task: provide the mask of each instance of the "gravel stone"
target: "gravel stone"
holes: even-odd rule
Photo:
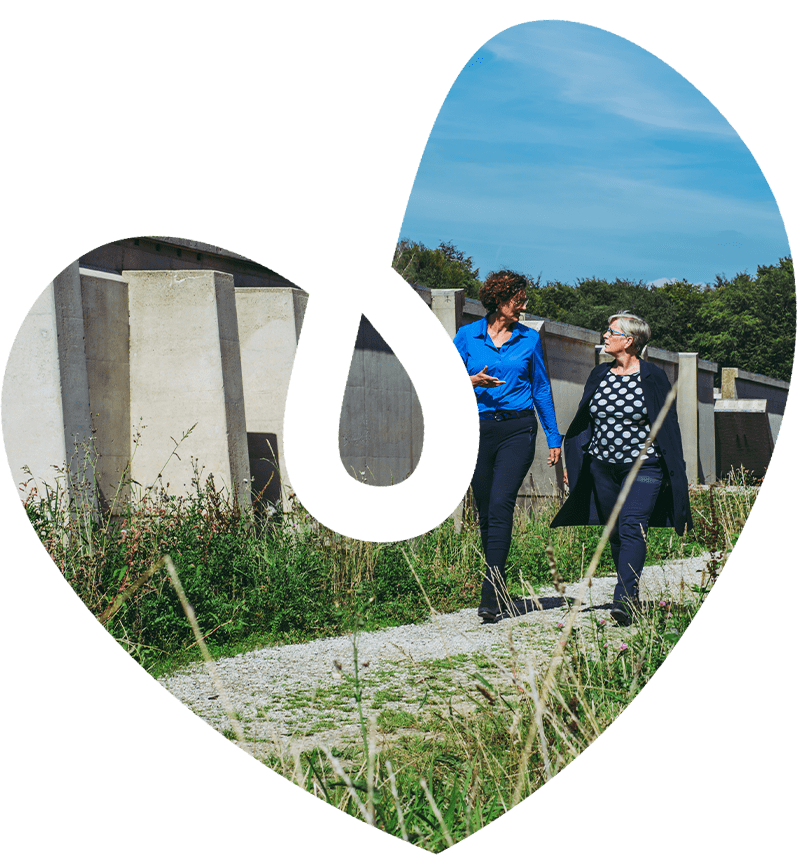
[[[219,660],[213,665],[218,681],[216,685],[207,667],[201,663],[159,680],[162,685],[196,714],[218,730],[230,732],[232,726],[226,712],[225,699],[243,727],[253,754],[283,754],[322,745],[329,748],[362,742],[353,681],[356,655],[365,719],[375,718],[385,709],[420,716],[423,706],[433,711],[468,701],[467,693],[474,693],[477,673],[483,680],[512,682],[519,672],[538,674],[546,668],[570,607],[552,586],[535,595],[541,608],[492,624],[483,623],[474,608],[433,616],[425,622],[358,634],[355,643],[352,635],[321,639],[305,643],[271,647]],[[640,585],[642,599],[650,602],[666,596],[691,600],[690,585],[700,583],[709,555],[645,568]],[[611,622],[609,614],[616,577],[595,578],[576,621],[576,633],[590,650],[594,647],[592,615],[608,620],[606,644],[618,648],[628,632]],[[565,585],[566,598],[577,599],[582,589],[581,584]]]

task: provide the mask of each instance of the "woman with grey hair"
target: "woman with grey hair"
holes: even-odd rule
[[[565,463],[570,494],[550,526],[606,524],[623,484],[638,457],[642,463],[608,541],[618,576],[611,613],[618,625],[630,625],[639,606],[638,585],[646,554],[646,535],[649,526],[673,526],[679,535],[692,526],[685,464],[676,408],[673,402],[655,439],[643,450],[652,423],[661,410],[670,391],[670,382],[662,369],[640,357],[651,335],[650,326],[640,317],[626,310],[613,314],[603,335],[603,351],[615,360],[597,365],[589,375],[578,410],[564,438]]]

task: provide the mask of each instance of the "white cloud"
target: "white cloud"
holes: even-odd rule
[[[685,79],[657,58],[623,39],[615,39],[611,33],[581,25],[571,25],[566,22],[548,22],[543,26],[534,24],[520,27],[500,35],[488,44],[487,49],[497,57],[520,66],[520,86],[524,86],[532,70],[550,75],[558,82],[559,96],[563,101],[590,106],[600,111],[650,126],[727,136],[736,134],[724,117]]]

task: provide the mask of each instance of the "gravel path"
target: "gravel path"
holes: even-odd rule
[[[466,694],[475,690],[476,673],[492,682],[513,676],[515,651],[526,672],[530,664],[537,673],[547,664],[569,608],[552,587],[537,594],[540,609],[527,602],[531,612],[493,624],[483,624],[474,608],[434,617],[423,623],[358,634],[356,641],[359,679],[362,683],[364,716],[382,716],[378,725],[402,730],[403,723],[419,725],[421,709],[467,701]],[[354,694],[354,644],[352,635],[267,648],[216,661],[215,668],[222,691],[215,685],[207,668],[201,664],[159,680],[161,684],[194,712],[220,731],[230,732],[231,726],[223,705],[225,695],[243,727],[255,755],[325,746],[339,749],[360,739],[358,712]],[[644,568],[640,587],[642,600],[657,600],[666,595],[686,596],[690,584],[699,583],[708,556]],[[595,578],[586,606],[578,615],[577,635],[589,635],[592,613],[607,619],[616,577]],[[606,640],[612,646],[623,641],[628,631],[610,623]],[[577,597],[581,585],[566,585],[566,597]]]

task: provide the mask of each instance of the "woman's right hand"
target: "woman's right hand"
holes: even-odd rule
[[[487,364],[482,371],[470,377],[473,387],[485,387],[490,388],[505,384],[505,381],[487,374],[488,366]]]

